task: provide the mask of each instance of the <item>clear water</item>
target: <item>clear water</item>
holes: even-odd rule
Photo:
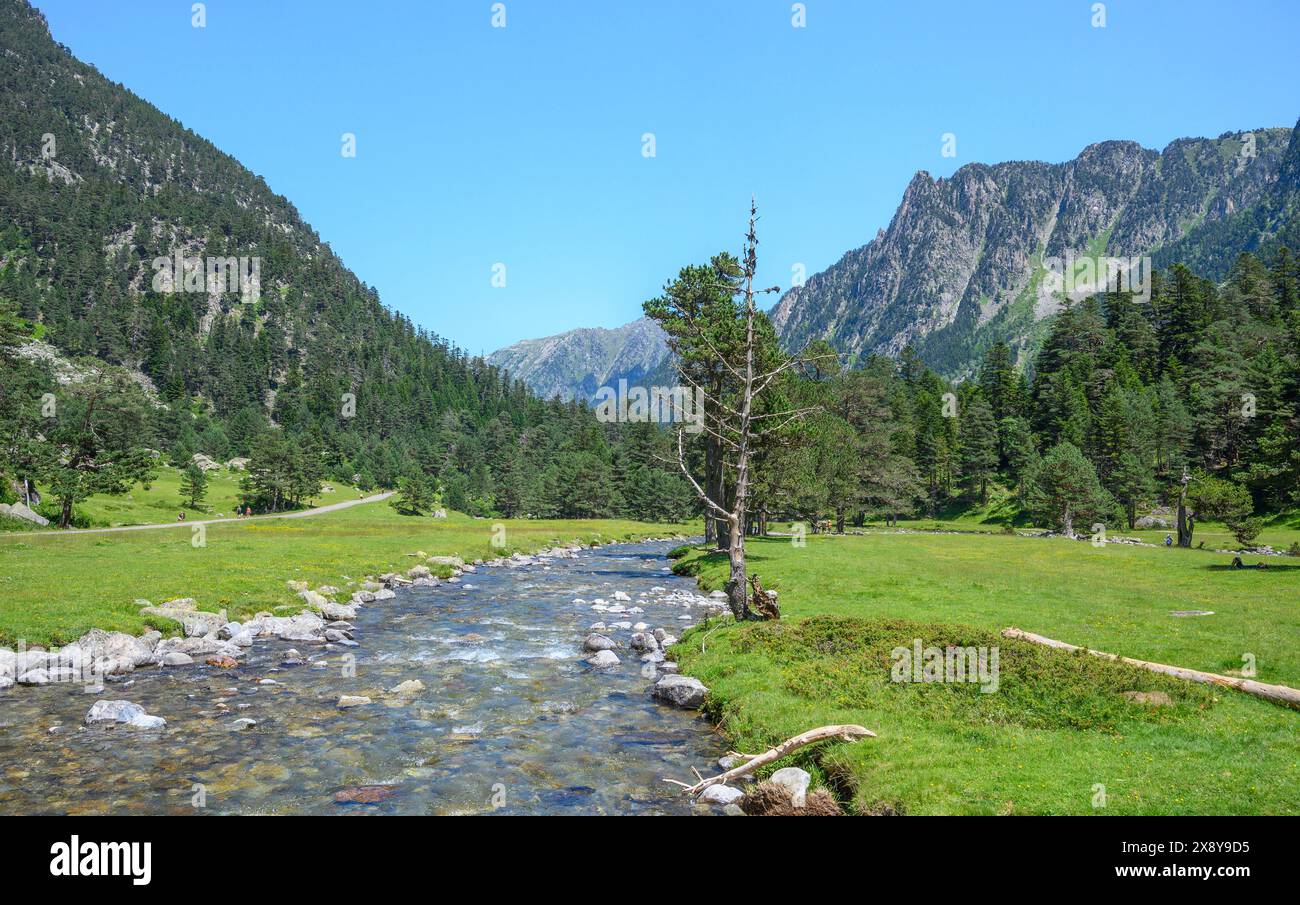
[[[707,813],[662,780],[690,778],[692,765],[707,773],[725,746],[704,719],[652,703],[648,693],[653,680],[633,652],[620,650],[621,667],[596,673],[584,664],[581,644],[591,622],[624,618],[681,633],[683,612],[700,619],[700,608],[686,608],[650,589],[693,590],[693,583],[668,573],[665,542],[608,547],[517,569],[481,567],[457,584],[399,590],[396,599],[365,606],[354,622],[357,648],[335,650],[260,638],[235,670],[200,667],[140,670],[92,695],[76,684],[0,691],[0,813],[149,814],[351,813],[454,814],[460,813],[613,814]],[[164,730],[83,724],[93,701],[127,699],[168,720]],[[608,617],[573,599],[609,598],[624,590],[645,613]],[[365,784],[392,784],[395,795],[373,804],[336,804],[335,793]],[[385,689],[418,678],[426,688],[409,699],[386,695]],[[374,703],[342,711],[335,705],[342,694],[369,695]],[[296,647],[309,662],[292,668],[281,665],[289,648]],[[345,675],[344,654],[356,656],[355,676]],[[258,721],[242,732],[231,727],[241,717]],[[630,631],[609,633],[625,643]]]

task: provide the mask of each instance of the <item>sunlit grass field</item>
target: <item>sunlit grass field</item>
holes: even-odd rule
[[[1228,557],[1196,550],[1158,549],[982,534],[943,535],[878,533],[860,537],[809,536],[805,548],[779,538],[750,541],[750,569],[780,591],[783,624],[712,627],[690,632],[675,650],[685,670],[713,689],[713,713],[739,750],[751,751],[820,724],[859,723],[879,733],[879,739],[834,747],[824,760],[805,754],[804,763],[835,783],[860,812],[890,808],[909,813],[1300,813],[1300,713],[1229,690],[1207,688],[1104,662],[1087,654],[1069,655],[999,638],[1007,625],[1122,655],[1216,672],[1240,671],[1250,654],[1261,681],[1300,686],[1300,561],[1278,556],[1265,571],[1227,571]],[[1002,675],[1000,691],[984,697],[971,685],[895,683],[889,680],[889,651],[918,637],[927,645],[1000,646]],[[680,568],[698,571],[706,587],[719,586],[727,568],[721,556],[689,554]],[[1171,694],[1170,707],[1130,702],[1121,692],[1151,690]],[[1211,610],[1214,616],[1172,616],[1181,610]]]
[[[400,516],[384,501],[306,518],[256,521],[206,526],[203,546],[193,546],[192,526],[108,534],[67,535],[54,532],[36,532],[0,537],[0,643],[11,644],[22,638],[29,644],[67,643],[93,627],[137,633],[151,626],[174,630],[167,620],[140,616],[136,597],[158,602],[192,596],[204,610],[226,609],[232,618],[246,617],[260,610],[298,612],[302,605],[285,583],[292,579],[344,588],[367,575],[416,566],[412,552],[460,555],[468,560],[492,557],[495,553],[534,550],[561,542],[627,540],[697,531],[697,525],[657,525],[628,521],[545,521],[509,520],[498,523],[452,513],[445,519]],[[504,548],[492,547],[493,524],[505,525]]]
[[[158,523],[177,520],[178,513],[184,509],[188,520],[234,516],[235,505],[240,495],[239,483],[244,473],[224,470],[209,472],[206,499],[200,508],[193,509],[183,505],[180,492],[181,470],[163,465],[148,488],[138,484],[128,493],[120,495],[98,494],[76,505],[76,511],[88,519],[92,527],[104,527]],[[364,496],[361,492],[345,484],[330,481],[324,484],[325,489],[310,502],[314,506],[327,505]]]

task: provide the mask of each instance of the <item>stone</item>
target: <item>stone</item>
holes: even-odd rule
[[[1151,706],[1172,706],[1174,702],[1170,696],[1166,693],[1161,691],[1145,692],[1141,691],[1125,691],[1122,695],[1131,702]]]
[[[328,599],[323,595],[317,591],[309,590],[304,590],[299,592],[298,596],[302,598],[308,608],[317,609],[329,603]]]
[[[222,640],[229,640],[242,631],[242,624],[238,622],[228,622],[219,629],[217,633],[218,638]]]
[[[237,660],[228,656],[212,656],[205,661],[207,665],[223,669],[229,669],[237,667],[239,664]]]
[[[655,699],[682,709],[699,709],[709,690],[696,678],[670,674],[663,677],[653,687],[652,694]]]
[[[677,673],[679,669],[679,665],[675,662],[666,660],[657,664],[660,672],[667,673]]]
[[[193,664],[193,659],[190,655],[177,651],[173,651],[163,655],[162,662],[162,666],[173,667]]]
[[[247,648],[252,646],[254,641],[253,635],[249,632],[245,630],[234,636],[231,640],[232,643],[242,648]]]
[[[613,595],[614,601],[627,602],[631,600],[629,595],[622,591],[616,591]]]
[[[375,803],[389,799],[396,795],[397,787],[393,785],[374,784],[354,787],[340,791],[334,794],[333,799],[336,803],[342,804],[357,803],[366,804]]]
[[[159,636],[155,633],[137,638],[122,632],[107,632],[97,629],[93,629],[78,640],[77,645],[94,661],[114,661],[128,659],[134,668],[153,662],[153,651]]]
[[[49,684],[51,680],[49,672],[44,668],[37,668],[25,672],[17,677],[17,684],[29,686],[37,686]]]
[[[583,643],[584,650],[593,652],[614,650],[617,646],[616,642],[604,635],[594,632],[587,636]]]
[[[811,778],[810,774],[800,768],[788,767],[775,771],[767,781],[785,789],[789,794],[792,806],[796,808],[803,808],[806,803],[806,797]]]
[[[318,608],[323,617],[332,621],[349,620],[355,619],[357,615],[357,611],[355,607],[331,602],[327,602]]]
[[[302,592],[308,590],[308,583],[300,580],[289,580],[285,582],[289,589],[295,592]]]
[[[390,689],[388,693],[399,696],[407,696],[416,694],[425,690],[425,684],[421,681],[416,679],[404,681]]]
[[[128,701],[118,700],[100,700],[93,704],[85,719],[86,724],[93,724],[101,722],[114,722],[126,724],[135,728],[150,729],[162,728],[166,721],[160,717],[148,715],[140,705]]]
[[[594,668],[601,669],[610,668],[619,665],[621,661],[613,651],[608,649],[599,651],[585,661]]]
[[[367,705],[371,703],[371,698],[366,696],[345,695],[341,695],[337,703],[338,709],[348,709],[353,707]]]
[[[4,514],[11,518],[27,521],[38,525],[44,527],[49,525],[49,520],[37,513],[21,502],[17,502],[8,506],[7,510]]]
[[[428,578],[431,577],[431,570],[426,566],[420,565],[408,569],[407,576],[412,579]]]
[[[250,718],[240,718],[230,724],[230,728],[235,731],[242,731],[253,727],[257,725],[257,721]]]
[[[354,593],[351,599],[351,603],[355,606],[374,602],[376,598],[375,593],[369,590],[362,590]]]
[[[396,595],[394,591],[388,588],[382,588],[379,590],[374,592],[374,601],[380,601],[392,599],[396,597]]]
[[[352,636],[347,631],[338,629],[325,629],[324,636],[327,641],[340,643],[345,641],[352,640]]]
[[[698,801],[725,806],[736,802],[745,795],[743,791],[723,784],[708,786],[698,797]]]
[[[657,651],[659,646],[657,641],[652,635],[642,632],[637,632],[632,635],[629,642],[631,649],[639,651]]]
[[[726,805],[723,810],[724,815],[729,816],[747,816],[743,808],[739,803],[734,802]]]

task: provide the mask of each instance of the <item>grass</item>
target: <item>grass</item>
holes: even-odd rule
[[[676,650],[684,670],[712,688],[710,708],[739,750],[751,751],[822,723],[859,723],[880,737],[800,758],[859,812],[947,813],[1300,814],[1300,714],[1237,692],[1200,687],[1080,654],[1070,655],[1000,638],[998,630],[1011,625],[1070,642],[1134,657],[1219,672],[1242,669],[1242,654],[1254,654],[1260,681],[1300,685],[1300,615],[1294,605],[1300,570],[1285,570],[1289,558],[1260,573],[1222,570],[1227,558],[1198,551],[1093,545],[1065,540],[983,535],[874,534],[858,537],[810,536],[802,549],[786,539],[751,540],[750,569],[781,591],[783,623],[703,627],[687,634]],[[997,693],[981,694],[975,684],[890,682],[890,652],[916,638],[942,649],[947,645],[999,647],[1001,676]],[[723,558],[694,551],[679,561],[678,569],[696,572],[707,589],[721,584],[727,570]],[[1131,702],[1122,691],[1154,691],[1169,693],[1172,704],[1160,707]],[[1214,617],[1172,617],[1171,610],[1212,609]]]
[[[239,483],[244,474],[223,469],[209,473],[206,499],[201,509],[192,509],[182,505],[180,490],[181,471],[166,465],[159,468],[156,478],[147,488],[138,484],[128,493],[120,495],[96,495],[76,505],[77,514],[85,517],[91,526],[107,527],[176,521],[178,512],[185,508],[187,519],[228,517],[234,515],[234,507],[240,495]],[[338,482],[326,482],[327,491],[323,491],[312,502],[313,506],[326,505],[365,496],[359,490]]]
[[[659,525],[627,521],[485,521],[454,513],[444,520],[400,516],[384,501],[301,519],[255,521],[207,526],[204,546],[192,547],[190,526],[102,535],[67,535],[39,532],[0,537],[0,643],[60,644],[72,641],[92,627],[137,633],[151,627],[174,630],[169,620],[140,616],[136,597],[157,603],[179,597],[194,597],[202,610],[226,609],[233,620],[261,611],[298,612],[302,606],[285,581],[304,580],[314,588],[327,583],[345,589],[368,575],[415,566],[414,551],[476,559],[514,551],[534,550],[560,542],[629,540],[697,530],[697,526]],[[491,546],[493,524],[504,524],[506,546],[499,551]]]

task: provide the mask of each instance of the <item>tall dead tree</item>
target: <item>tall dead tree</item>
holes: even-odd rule
[[[757,267],[756,204],[751,198],[751,208],[739,275],[722,275],[732,295],[742,298],[743,341],[734,350],[713,342],[704,326],[688,318],[685,325],[694,340],[711,354],[736,390],[726,395],[696,381],[684,368],[680,375],[705,399],[705,415],[700,425],[717,443],[727,470],[735,478],[729,499],[712,487],[708,491],[687,467],[682,427],[678,432],[678,465],[707,511],[724,525],[728,533],[729,579],[726,586],[730,607],[737,620],[764,618],[748,606],[745,551],[748,498],[752,482],[752,459],[755,443],[817,408],[813,406],[772,411],[760,410],[760,399],[779,376],[808,360],[806,354],[791,356],[764,346],[760,363],[756,320],[759,316],[755,302],[756,296],[780,291],[778,286],[757,290],[753,284]]]

